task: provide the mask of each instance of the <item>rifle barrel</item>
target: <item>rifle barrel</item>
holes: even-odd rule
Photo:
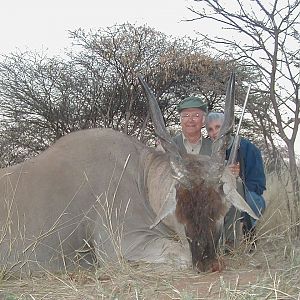
[[[237,156],[238,150],[240,146],[240,138],[239,133],[241,128],[241,124],[244,116],[246,105],[248,100],[251,87],[251,85],[249,85],[243,107],[241,115],[234,139],[233,144],[232,142],[231,150],[229,158],[227,162],[227,165],[235,164],[237,161]]]
[[[245,111],[247,102],[248,100],[251,87],[251,84],[250,84],[247,91],[246,97],[244,102],[242,111],[238,126],[236,133],[235,137],[236,136],[238,136],[240,131],[241,125]]]

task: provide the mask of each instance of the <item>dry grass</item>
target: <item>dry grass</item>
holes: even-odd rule
[[[263,239],[259,240],[259,249],[252,255],[244,253],[245,248],[241,247],[231,256],[224,257],[228,268],[223,273],[204,273],[198,274],[191,270],[174,271],[171,267],[147,264],[131,264],[127,263],[111,265],[107,265],[93,273],[79,271],[62,275],[50,274],[37,278],[13,281],[2,281],[0,288],[0,299],[10,300],[17,299],[108,299],[232,299],[300,299],[300,280],[298,275],[300,270],[300,252],[299,245],[290,244],[287,248],[281,238],[277,239],[273,236],[269,239]]]
[[[268,176],[267,180],[267,184],[268,190],[264,194],[267,204],[267,208],[260,222],[260,231],[267,235],[271,233],[281,234],[286,236],[287,232],[290,232],[291,227],[289,213],[287,207],[292,188],[291,189],[290,183],[287,175],[282,177],[280,181],[276,173]]]
[[[269,178],[269,191],[265,195],[268,203],[268,207],[263,218],[260,222],[258,230],[258,247],[252,254],[248,253],[249,246],[243,243],[232,255],[224,257],[227,268],[221,273],[204,273],[198,274],[192,270],[176,270],[167,266],[148,264],[131,264],[121,260],[113,264],[104,263],[102,267],[93,272],[79,270],[75,272],[63,274],[46,274],[42,276],[24,280],[1,280],[0,285],[0,300],[33,299],[113,299],[180,299],[184,300],[201,299],[300,299],[300,242],[292,241],[289,234],[291,226],[288,220],[284,200],[286,189],[274,178]]]

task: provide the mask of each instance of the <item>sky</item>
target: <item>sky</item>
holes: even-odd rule
[[[2,0],[0,6],[0,32],[1,40],[0,53],[6,54],[19,48],[23,50],[27,48],[33,50],[48,49],[50,53],[58,53],[69,45],[68,30],[74,30],[79,28],[90,29],[96,29],[126,22],[139,25],[146,24],[168,34],[183,36],[184,35],[193,35],[198,26],[192,22],[184,22],[180,20],[193,16],[192,13],[186,8],[194,2],[190,0],[153,0],[149,1],[133,0],[84,0],[86,1],[70,0]]]
[[[164,33],[176,36],[187,36],[196,37],[196,32],[202,32],[213,36],[219,34],[220,29],[211,24],[196,21],[190,22],[184,21],[196,16],[187,8],[193,6],[197,7],[197,3],[191,0],[150,0],[146,1],[138,0],[86,0],[82,1],[76,0],[2,0],[0,3],[0,54],[8,54],[11,52],[28,50],[45,51],[51,55],[59,54],[63,54],[65,48],[70,46],[71,41],[68,37],[68,30],[72,31],[79,28],[87,29],[97,29],[127,22],[138,25],[149,25]],[[296,152],[300,156],[300,132],[296,142]]]

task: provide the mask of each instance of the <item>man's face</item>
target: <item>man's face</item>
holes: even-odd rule
[[[221,127],[222,123],[218,121],[211,121],[208,125],[207,123],[207,128],[208,134],[211,140],[214,141],[216,139]]]
[[[201,109],[197,108],[189,108],[182,110],[180,113],[180,117],[183,134],[186,135],[200,134],[202,128],[204,124],[205,118],[205,114]]]

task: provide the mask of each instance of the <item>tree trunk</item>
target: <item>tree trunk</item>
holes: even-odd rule
[[[297,236],[295,237],[300,237],[300,219],[299,214],[300,216],[299,205],[300,201],[299,188],[299,182],[297,166],[294,148],[294,143],[292,142],[287,144],[288,148],[289,158],[289,171],[291,179],[292,189],[293,193],[292,194],[292,205],[290,205],[294,208],[293,212],[293,216],[292,222],[293,220],[294,229],[291,231]]]

